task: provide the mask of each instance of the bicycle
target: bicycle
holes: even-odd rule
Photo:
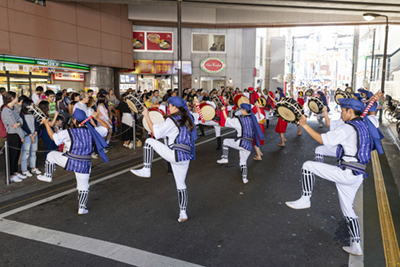
[[[390,99],[387,103],[388,107],[384,110],[384,113],[385,119],[391,123],[395,123],[399,121],[400,115],[400,102],[395,100]]]

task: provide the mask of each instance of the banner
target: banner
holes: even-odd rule
[[[83,73],[79,73],[61,72],[56,72],[53,74],[53,78],[54,80],[67,81],[71,81],[84,82],[84,75]]]

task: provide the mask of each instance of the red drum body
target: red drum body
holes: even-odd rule
[[[209,121],[213,119],[214,118],[216,113],[214,107],[206,103],[202,103],[201,105],[200,103],[200,109],[202,114],[205,121]]]
[[[241,107],[239,106],[243,103],[250,103],[250,100],[242,93],[237,94],[234,98],[234,102],[236,106]]]

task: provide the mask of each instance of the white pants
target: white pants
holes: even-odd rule
[[[68,158],[67,157],[62,155],[64,153],[56,151],[52,151],[50,152],[49,152],[46,159],[50,162],[56,164],[64,169],[66,165],[68,160]],[[82,173],[75,173],[77,184],[77,190],[81,191],[81,190],[85,191],[89,189],[89,185],[90,171],[88,174]]]
[[[336,157],[336,151],[337,147],[336,146],[330,147],[323,145],[316,147],[315,152],[315,154],[318,154],[331,157]]]
[[[269,120],[269,118],[271,111],[265,110],[264,109],[265,115],[265,119],[268,120]]]
[[[322,178],[329,181],[335,182],[338,192],[339,197],[340,205],[343,215],[354,218],[358,218],[353,209],[353,204],[355,196],[359,188],[363,181],[363,175],[353,175],[352,171],[348,169],[344,170],[340,169],[339,167],[323,163],[312,161],[308,161],[304,163],[302,168],[309,171]]]
[[[205,123],[200,122],[198,123],[204,125],[209,126],[213,126],[215,131],[216,137],[220,137],[221,135],[221,127],[219,123],[211,120],[212,121],[205,121]]]
[[[247,160],[251,153],[251,151],[249,151],[239,146],[239,141],[235,141],[235,139],[231,138],[225,138],[223,142],[223,146],[227,146],[234,149],[239,150],[240,163],[240,166],[245,165],[247,165]]]
[[[176,184],[177,189],[186,189],[186,186],[185,181],[187,173],[189,166],[190,160],[178,162],[175,161],[175,151],[171,149],[166,145],[162,143],[161,142],[151,138],[147,138],[145,142],[146,143],[153,147],[154,151],[167,161],[171,163],[171,165],[173,172],[174,177]]]

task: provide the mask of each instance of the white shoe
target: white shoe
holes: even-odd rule
[[[16,183],[24,181],[22,179],[17,176],[13,176],[15,177],[10,177],[10,181],[12,182],[16,182]]]
[[[362,256],[363,254],[361,246],[361,241],[360,243],[354,242],[356,241],[351,241],[351,245],[349,246],[343,246],[342,249],[346,252],[353,255],[358,256]]]
[[[95,153],[92,153],[91,156],[92,159],[97,159],[98,157],[99,156]]]
[[[149,168],[141,168],[143,169],[134,170],[130,170],[134,175],[145,178],[150,178],[151,174],[151,169]]]
[[[324,126],[321,124],[319,124],[319,128],[322,128]]]
[[[37,168],[33,169],[31,169],[32,174],[41,174],[41,171]]]
[[[16,176],[17,176],[21,179],[25,179],[28,177],[26,175],[18,173]]]
[[[217,160],[218,165],[219,164],[227,164],[228,163],[228,159],[223,158],[219,160]]]
[[[78,210],[78,214],[80,215],[84,215],[88,213],[89,211],[86,209],[79,208]]]
[[[108,149],[104,149],[104,153],[108,153],[110,151]]]
[[[250,181],[246,178],[242,178],[243,183],[246,184]]]
[[[128,144],[127,146],[124,142],[123,146],[126,147],[130,146]]]
[[[285,202],[286,205],[293,209],[305,209],[310,208],[311,204],[310,203],[310,196],[303,196],[302,194],[301,198],[295,201],[289,202]]]
[[[44,182],[52,182],[52,178],[50,178],[44,175],[39,175],[38,174],[37,179]]]
[[[32,177],[33,175],[28,171],[24,171],[23,170],[22,175],[24,175],[28,177]]]
[[[186,211],[182,210],[181,209],[180,214],[178,220],[178,222],[186,222],[184,221],[188,220],[188,215],[187,217]]]
[[[132,142],[126,147],[129,147],[129,149],[133,149],[134,145],[134,143]]]

